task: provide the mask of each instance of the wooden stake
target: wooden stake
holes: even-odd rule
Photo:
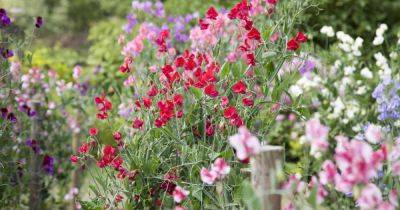
[[[41,204],[42,200],[41,193],[42,184],[41,175],[41,161],[40,154],[36,154],[35,152],[31,150],[30,168],[29,197],[29,210],[40,210],[41,208]],[[37,114],[34,118],[31,125],[31,139],[36,141],[39,142],[40,138],[39,134],[41,127],[41,122],[39,110],[39,104],[35,104],[34,109],[37,113]]]
[[[277,171],[283,169],[284,157],[284,148],[280,146],[263,145],[261,151],[261,152],[252,159],[251,166],[251,178],[253,187],[256,193],[260,200],[262,210],[281,210],[281,195],[275,193],[274,191],[278,189],[280,185],[276,176]]]

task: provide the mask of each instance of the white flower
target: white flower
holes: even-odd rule
[[[398,53],[396,52],[391,52],[389,55],[390,58],[392,59],[396,59],[398,57]]]
[[[335,34],[333,28],[330,26],[323,26],[320,31],[323,35],[324,34],[329,37],[333,37]]]
[[[344,73],[345,75],[349,75],[353,73],[355,71],[355,67],[353,66],[346,66],[344,69]]]
[[[303,91],[301,87],[297,85],[293,85],[289,88],[289,92],[292,96],[297,97],[303,93]]]
[[[362,77],[366,78],[367,79],[372,79],[373,77],[373,75],[371,71],[366,67],[362,69],[360,73]]]
[[[383,36],[379,36],[375,37],[373,41],[373,45],[378,46],[376,45],[381,45],[382,44],[384,40]]]

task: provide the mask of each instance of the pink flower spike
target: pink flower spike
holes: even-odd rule
[[[176,186],[173,192],[173,197],[175,202],[178,203],[179,203],[186,199],[187,197],[190,193],[190,192],[186,190],[179,186]]]
[[[202,168],[200,173],[201,179],[204,183],[212,185],[210,184],[212,184],[216,181],[218,174],[214,171],[211,170],[211,171],[205,168]]]
[[[211,170],[217,173],[219,179],[223,179],[230,171],[230,167],[223,158],[217,158],[214,162],[214,163],[211,168]]]

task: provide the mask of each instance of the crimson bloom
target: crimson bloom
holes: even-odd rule
[[[206,13],[206,18],[216,20],[218,15],[218,13],[214,7],[210,7]]]
[[[308,42],[307,41],[308,39],[304,33],[300,32],[298,32],[295,38],[296,41],[300,43]]]
[[[292,39],[288,41],[287,44],[287,49],[293,51],[297,51],[295,50],[299,49],[300,45],[299,44],[296,40],[297,39]]]
[[[218,92],[215,87],[215,85],[211,84],[207,85],[204,89],[204,93],[208,95],[209,96],[214,98],[218,96],[219,93]]]
[[[98,129],[96,128],[90,128],[89,130],[89,134],[90,136],[94,136],[98,134]]]
[[[232,88],[233,92],[237,93],[244,94],[246,93],[247,87],[245,83],[241,80],[239,81],[232,86]]]

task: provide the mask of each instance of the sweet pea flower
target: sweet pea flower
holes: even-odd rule
[[[179,186],[176,186],[173,192],[173,198],[176,203],[180,203],[187,198],[187,197],[190,193],[190,192],[186,190]]]
[[[212,185],[210,184],[213,184],[215,182],[218,176],[217,172],[213,171],[214,170],[209,170],[206,168],[202,168],[200,173],[201,179],[204,183]]]
[[[382,128],[379,126],[372,124],[370,124],[367,128],[365,132],[365,136],[368,142],[373,143],[371,144],[376,144],[382,141]]]
[[[261,149],[261,146],[259,141],[257,137],[253,136],[245,126],[241,126],[238,130],[239,132],[233,136],[229,137],[229,141],[232,147],[235,149],[238,159],[242,161],[243,162],[247,162],[249,157],[251,156],[259,153]]]
[[[311,150],[310,152],[313,156],[318,157],[320,154],[328,149],[329,144],[327,140],[328,136],[329,128],[321,124],[319,120],[317,119],[312,119],[306,122],[306,139],[310,142],[311,146]]]
[[[212,165],[211,170],[217,173],[218,174],[218,178],[221,179],[225,177],[230,171],[230,167],[223,158],[217,158]]]
[[[380,190],[375,184],[369,183],[362,189],[361,194],[357,201],[359,205],[360,209],[373,209],[377,207],[382,201],[382,194]]]

